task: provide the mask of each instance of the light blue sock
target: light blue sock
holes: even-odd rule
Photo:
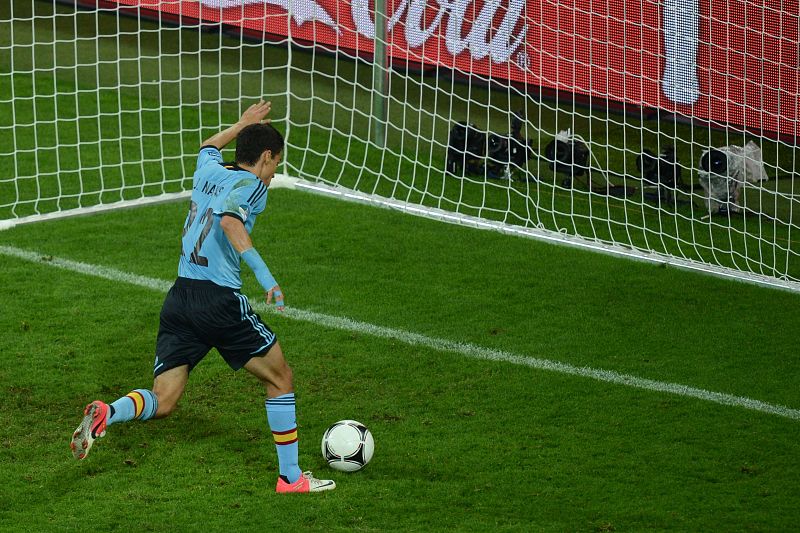
[[[294,483],[301,475],[301,471],[298,465],[298,444],[295,403],[295,396],[293,392],[273,398],[268,398],[265,403],[269,428],[272,432],[276,447],[279,463],[280,475],[285,477],[289,483]]]
[[[158,403],[157,398],[152,391],[144,389],[136,389],[125,396],[121,397],[110,405],[110,415],[107,421],[107,425],[128,421],[136,418],[144,421],[153,417],[157,411]]]

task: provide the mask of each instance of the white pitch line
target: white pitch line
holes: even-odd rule
[[[739,407],[800,421],[800,410],[739,396],[705,390],[675,383],[662,382],[619,373],[615,371],[576,366],[551,360],[524,356],[500,350],[495,350],[468,343],[457,342],[357,321],[344,317],[340,317],[293,308],[286,308],[282,315],[292,319],[310,322],[318,325],[400,341],[410,345],[427,347],[436,350],[456,353],[470,358],[507,363],[576,376],[652,391],[699,399],[723,405]],[[133,274],[108,267],[83,263],[8,246],[0,246],[0,254],[108,280],[121,282],[165,293],[172,286],[172,282]],[[261,302],[252,302],[252,306],[260,312],[278,313]]]

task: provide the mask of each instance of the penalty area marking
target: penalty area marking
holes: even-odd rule
[[[294,308],[286,308],[282,315],[292,319],[310,322],[321,326],[370,335],[381,338],[397,340],[410,345],[427,347],[435,350],[456,353],[470,358],[506,363],[586,378],[635,388],[693,398],[728,406],[734,406],[800,421],[800,410],[744,397],[706,390],[674,383],[662,382],[606,370],[587,367],[581,367],[546,359],[524,356],[510,352],[492,349],[468,343],[457,342],[353,320],[348,318],[335,316]],[[138,275],[108,267],[84,263],[8,246],[0,246],[0,254],[7,256],[108,280],[121,282],[165,293],[172,287],[172,282]],[[252,307],[260,312],[277,313],[263,302],[251,302]]]

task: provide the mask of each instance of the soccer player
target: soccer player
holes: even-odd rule
[[[210,137],[201,146],[194,176],[190,208],[184,224],[177,280],[166,296],[161,312],[154,367],[153,390],[136,389],[110,404],[95,400],[84,408],[84,418],[72,435],[71,446],[75,459],[86,458],[95,439],[104,435],[108,426],[135,419],[146,420],[170,416],[183,393],[191,371],[214,346],[233,370],[244,368],[265,384],[267,420],[275,441],[280,474],[276,487],[277,493],[326,491],[336,487],[332,480],[320,480],[299,468],[293,375],[275,335],[252,309],[245,295],[241,294],[240,258],[246,262],[265,291],[267,304],[274,300],[278,311],[284,310],[284,294],[249,237],[256,219],[266,206],[268,188],[280,161],[284,143],[283,136],[265,119],[272,105],[262,100],[247,109],[236,124]],[[236,138],[235,166],[224,166],[220,150]]]

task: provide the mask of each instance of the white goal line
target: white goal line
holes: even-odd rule
[[[492,349],[468,343],[458,342],[353,320],[345,317],[341,317],[288,307],[280,315],[293,319],[342,330],[370,335],[381,338],[397,340],[410,345],[424,347],[436,350],[455,353],[475,359],[507,363],[641,389],[698,399],[722,405],[738,407],[800,421],[800,410],[745,397],[706,390],[684,385],[642,378],[609,370],[575,366],[551,360],[521,355],[505,351]],[[84,263],[10,246],[0,246],[0,254],[91,276],[125,283],[164,293],[168,291],[173,282],[133,274],[109,267]],[[264,303],[251,298],[251,305],[259,312],[278,313]]]

